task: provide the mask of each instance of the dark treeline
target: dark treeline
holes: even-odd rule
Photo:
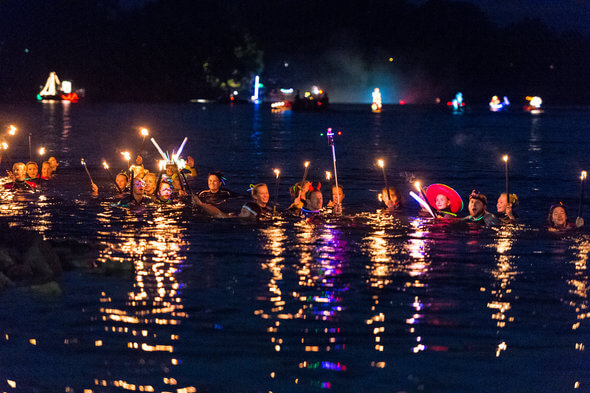
[[[228,90],[249,90],[253,74],[262,73],[265,80],[297,86],[315,81],[323,83],[332,94],[340,88],[375,83],[384,78],[396,84],[399,94],[413,102],[431,103],[436,96],[447,100],[459,89],[474,102],[487,102],[492,94],[515,96],[541,95],[547,103],[590,103],[590,39],[576,32],[556,33],[537,20],[526,20],[504,28],[494,25],[475,5],[444,0],[431,0],[420,6],[401,0],[366,0],[362,2],[298,0],[258,0],[250,2],[235,0],[153,0],[133,8],[122,8],[116,0],[6,0],[0,4],[0,100],[32,101],[51,70],[85,88],[89,99],[118,101],[137,100],[154,101],[220,97]]]

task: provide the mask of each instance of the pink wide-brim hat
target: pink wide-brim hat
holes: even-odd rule
[[[425,194],[429,204],[434,207],[437,205],[435,204],[437,195],[441,194],[446,196],[450,201],[450,211],[453,213],[457,213],[463,209],[463,203],[462,199],[458,193],[452,188],[446,185],[442,184],[432,184],[426,189]]]

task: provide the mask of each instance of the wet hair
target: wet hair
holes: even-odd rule
[[[211,176],[216,176],[221,183],[225,186],[225,184],[227,180],[223,175],[221,171],[213,171],[208,173],[208,178]]]
[[[257,183],[259,184],[251,185],[251,193],[253,197],[257,195],[258,193],[258,189],[263,186],[268,186],[264,183]]]
[[[291,187],[290,187],[289,191],[292,199],[294,199],[298,197],[303,189],[303,185],[301,181],[296,183]],[[306,180],[305,183],[310,183],[310,182]]]
[[[317,182],[316,187],[313,186],[313,182],[309,182],[309,189],[306,191],[305,196],[306,199],[309,199],[312,193],[316,192],[320,192],[321,194],[321,182]]]
[[[116,176],[116,177],[120,176],[120,175],[125,177],[126,181],[129,181],[129,177],[126,172],[122,171],[123,172],[119,172]]]
[[[554,228],[556,226],[553,222],[552,216],[555,209],[558,208],[562,208],[566,214],[566,218],[567,217],[567,213],[566,206],[563,202],[559,202],[559,203],[551,205],[549,209],[547,220],[547,224],[549,228],[550,227]]]
[[[518,196],[514,193],[510,193],[510,199],[508,203],[511,203],[513,206],[514,207],[518,205],[519,201]],[[502,192],[501,195],[506,195],[506,192]],[[508,202],[508,199],[507,200]]]
[[[389,194],[396,197],[399,205],[400,205],[403,203],[403,199],[400,191],[394,187],[390,186],[389,187]],[[385,186],[382,190],[382,195],[387,195],[387,189]]]
[[[487,206],[487,199],[486,195],[475,189],[474,189],[470,195],[469,198],[469,200],[474,199],[476,199],[480,201],[485,205],[483,206]]]

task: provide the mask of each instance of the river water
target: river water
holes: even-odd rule
[[[72,239],[90,244],[96,251],[93,263],[120,263],[134,266],[127,274],[104,275],[82,270],[67,272],[60,278],[61,296],[39,296],[18,288],[0,293],[0,391],[33,392],[511,392],[590,391],[590,362],[584,347],[590,337],[588,259],[590,236],[584,231],[563,235],[547,234],[542,228],[550,203],[565,201],[571,219],[577,211],[580,170],[589,168],[590,108],[549,108],[539,116],[524,112],[490,113],[483,108],[459,115],[428,107],[386,107],[382,114],[371,114],[367,106],[336,105],[327,113],[272,113],[268,107],[204,105],[60,104],[0,107],[1,127],[16,123],[19,128],[2,163],[28,158],[28,133],[35,151],[41,145],[60,160],[58,174],[39,195],[22,197],[2,192],[0,215],[12,225],[33,228],[52,240]],[[309,179],[323,180],[325,170],[332,170],[331,152],[324,132],[329,126],[343,133],[335,138],[339,181],[345,188],[345,215],[316,225],[284,219],[258,224],[196,216],[180,206],[129,211],[112,206],[112,189],[100,162],[104,157],[115,171],[125,166],[120,150],[143,151],[146,167],[154,169],[157,152],[137,134],[140,127],[147,127],[165,150],[176,149],[185,136],[189,138],[184,152],[195,157],[200,174],[192,187],[205,190],[207,170],[222,169],[228,178],[228,189],[244,193],[250,183],[268,182],[274,192],[274,168],[281,168],[279,207],[289,204],[287,186],[302,178],[304,161],[310,160]],[[440,182],[453,186],[465,199],[474,187],[488,194],[491,212],[505,183],[502,154],[510,154],[511,190],[520,196],[520,223],[492,229],[458,225],[438,225],[417,216],[417,205],[408,199],[406,213],[393,217],[379,212],[376,195],[384,180],[375,160],[386,159],[389,182],[408,191],[412,175],[426,184]],[[100,189],[99,197],[91,196],[88,179],[79,162],[82,156]]]

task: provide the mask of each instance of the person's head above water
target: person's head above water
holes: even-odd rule
[[[54,156],[50,156],[52,157],[49,157],[48,162],[53,173],[54,172],[55,172],[59,164],[55,157]]]
[[[21,162],[17,162],[13,164],[12,170],[14,177],[16,181],[24,181],[26,178],[26,165]]]
[[[567,216],[566,209],[565,205],[561,202],[557,204],[553,205],[550,207],[548,216],[547,223],[549,227],[558,229],[562,229],[567,227]]]
[[[172,190],[170,186],[167,182],[161,182],[160,185],[159,189],[158,194],[159,199],[163,201],[167,201],[171,198]]]
[[[157,184],[156,186],[157,179],[155,174],[150,172],[145,175],[143,179],[144,180],[146,184],[145,189],[145,194],[148,195],[154,195],[156,188]]]
[[[167,163],[166,166],[165,171],[166,175],[170,177],[174,175],[176,172],[176,166],[172,163]]]
[[[41,169],[41,177],[45,179],[49,179],[51,176],[51,169],[49,163],[46,161],[45,160],[42,164]]]
[[[437,210],[442,211],[447,210],[450,206],[451,202],[449,198],[445,195],[441,194],[437,194],[435,200],[435,206]]]
[[[469,204],[468,209],[471,217],[476,218],[483,216],[486,212],[487,201],[487,197],[482,193],[477,190],[473,190],[469,197]]]
[[[38,173],[38,164],[35,162],[29,161],[28,163],[27,161],[26,167],[27,177],[31,179],[35,179],[37,177]]]
[[[220,190],[223,183],[225,179],[222,173],[220,172],[211,172],[208,176],[208,187],[211,193],[216,193]]]
[[[269,193],[267,185],[263,183],[259,183],[257,184],[252,186],[251,189],[251,194],[253,199],[259,206],[264,207],[266,206],[269,200]]]
[[[124,173],[120,173],[116,175],[115,182],[121,191],[125,190],[126,186],[127,188],[128,180],[128,176]]]
[[[143,196],[145,192],[146,184],[140,177],[135,177],[133,183],[133,195],[135,196],[139,196],[139,197]]]
[[[342,203],[342,202],[345,197],[342,186],[338,185],[340,186],[337,187],[334,185],[331,190],[332,194],[332,202],[335,203],[337,202]]]
[[[503,213],[506,211],[507,203],[506,193],[505,192],[500,194],[497,201],[497,212],[499,213]],[[518,197],[515,193],[510,193],[510,204],[511,202],[513,208],[517,206],[518,204]]]
[[[396,209],[400,207],[402,203],[401,193],[394,187],[389,186],[389,193],[387,188],[383,188],[378,196],[379,200],[383,202],[388,209]]]
[[[306,198],[306,194],[308,193],[311,182],[307,181],[303,182],[305,183],[299,182],[295,183],[289,190],[292,199],[300,198],[298,199],[303,200]]]
[[[428,186],[424,193],[429,205],[433,207],[440,212],[456,214],[463,209],[463,202],[459,194],[452,188],[444,184],[436,183]]]
[[[322,209],[323,205],[323,197],[321,191],[318,189],[314,189],[314,190],[307,193],[305,204],[305,209],[306,209],[310,211],[316,212]]]

